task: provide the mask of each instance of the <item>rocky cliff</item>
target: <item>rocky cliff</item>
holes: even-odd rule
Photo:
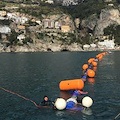
[[[94,32],[93,35],[94,36],[98,37],[104,35],[104,29],[108,27],[109,26],[114,24],[115,25],[120,25],[120,13],[119,9],[109,8],[111,9],[105,9],[101,10],[101,12],[98,18],[96,14],[94,14],[92,15],[87,18],[88,19],[82,20],[81,25],[82,26],[83,26],[90,29],[90,30]]]

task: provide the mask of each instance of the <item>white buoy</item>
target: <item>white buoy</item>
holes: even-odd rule
[[[55,101],[55,105],[58,110],[62,110],[65,109],[66,105],[66,101],[62,98],[57,98],[56,103]]]
[[[91,98],[88,96],[87,96],[83,98],[82,101],[82,105],[88,108],[88,107],[92,106],[93,102],[92,98]]]

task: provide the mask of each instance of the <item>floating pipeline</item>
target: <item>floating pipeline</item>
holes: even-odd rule
[[[71,80],[61,81],[59,85],[60,90],[75,90],[79,89],[79,90],[83,89],[84,85],[84,83],[82,79],[75,79]]]
[[[77,79],[64,81],[61,81],[59,85],[61,91],[62,90],[79,90],[83,89],[84,85],[84,83],[83,79],[86,79],[88,74],[88,72],[89,70],[91,74],[91,72],[90,68],[95,67],[93,66],[97,66],[95,62],[94,64],[92,63],[98,60],[101,60],[102,58],[106,53],[107,52],[103,52],[103,53],[96,55],[96,59],[94,58],[89,59],[88,64],[90,65],[85,65],[85,67],[83,67],[83,70],[86,70],[84,75],[83,75],[81,79]],[[17,95],[17,96],[22,98],[33,103],[36,107],[40,107],[36,102],[32,100],[17,93],[4,88],[0,86],[0,90],[1,89],[7,92],[12,94]],[[86,103],[84,103],[86,107],[88,107],[92,105],[92,100],[90,97],[89,99],[87,98],[88,99],[83,101]],[[74,106],[73,110],[82,110],[82,108],[77,108],[79,107],[75,108]],[[120,113],[114,118],[116,119],[120,114]],[[95,73],[92,73],[92,76],[94,76],[93,74]],[[61,107],[61,103],[59,106]],[[92,82],[94,82],[93,80]]]
[[[104,53],[101,53],[97,55],[96,54],[96,58],[91,58],[88,60],[88,64],[84,64],[83,67],[82,67],[85,72],[84,71],[84,75],[82,75],[81,79],[79,79],[65,80],[60,82],[59,85],[60,90],[74,90],[81,89],[79,90],[83,89],[84,85],[85,80],[86,82],[87,77],[92,78],[96,77],[95,76],[95,72],[97,68],[97,61],[99,60],[100,61],[106,53],[107,52],[102,52]],[[92,70],[92,68],[95,68],[95,70]]]
[[[97,68],[97,63],[98,59],[100,61],[106,53],[102,53],[96,56],[98,57],[95,58],[91,58],[88,60],[88,64],[84,64],[82,68],[83,68],[84,72],[84,74],[83,74],[81,79],[77,79],[64,81],[61,81],[59,85],[61,91],[62,90],[69,90],[67,91],[71,90],[75,90],[72,95],[72,97],[67,100],[66,109],[71,110],[78,110],[83,111],[83,108],[81,107],[77,108],[79,107],[75,107],[76,103],[72,100],[70,99],[73,99],[77,97],[79,94],[80,96],[80,94],[78,89],[82,90],[80,89],[83,89],[84,85],[82,85],[88,76],[90,79],[91,77],[90,82],[92,78],[92,82],[94,82],[95,71]],[[83,97],[82,101],[82,105],[86,107],[90,107],[93,103],[93,101],[90,97],[86,97],[85,100]],[[91,69],[95,68],[95,70],[93,70]],[[77,82],[80,81],[80,83]],[[77,95],[76,93],[77,91]],[[74,96],[76,97],[73,97]]]

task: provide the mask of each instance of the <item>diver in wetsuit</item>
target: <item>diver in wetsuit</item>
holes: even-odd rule
[[[50,100],[49,99],[47,96],[44,96],[43,101],[39,104],[42,106],[50,106],[54,104],[54,102]]]
[[[53,106],[54,105],[54,101],[48,100],[50,99],[46,96],[44,96],[43,101],[38,105],[35,106],[39,108],[42,106]]]
[[[77,104],[81,104],[77,102],[77,96],[80,95],[85,95],[89,92],[83,92],[83,90],[75,90],[72,95],[72,97],[67,100],[66,110],[67,109],[71,109],[75,108]],[[82,111],[82,108],[81,109]]]

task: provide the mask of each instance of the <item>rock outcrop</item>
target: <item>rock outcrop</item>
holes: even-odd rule
[[[97,22],[95,30],[95,35],[98,36],[105,34],[104,33],[104,31],[103,30],[107,27],[113,24],[118,25],[120,24],[120,13],[118,9],[110,9],[106,10],[108,9],[103,9],[101,12],[99,20]]]

